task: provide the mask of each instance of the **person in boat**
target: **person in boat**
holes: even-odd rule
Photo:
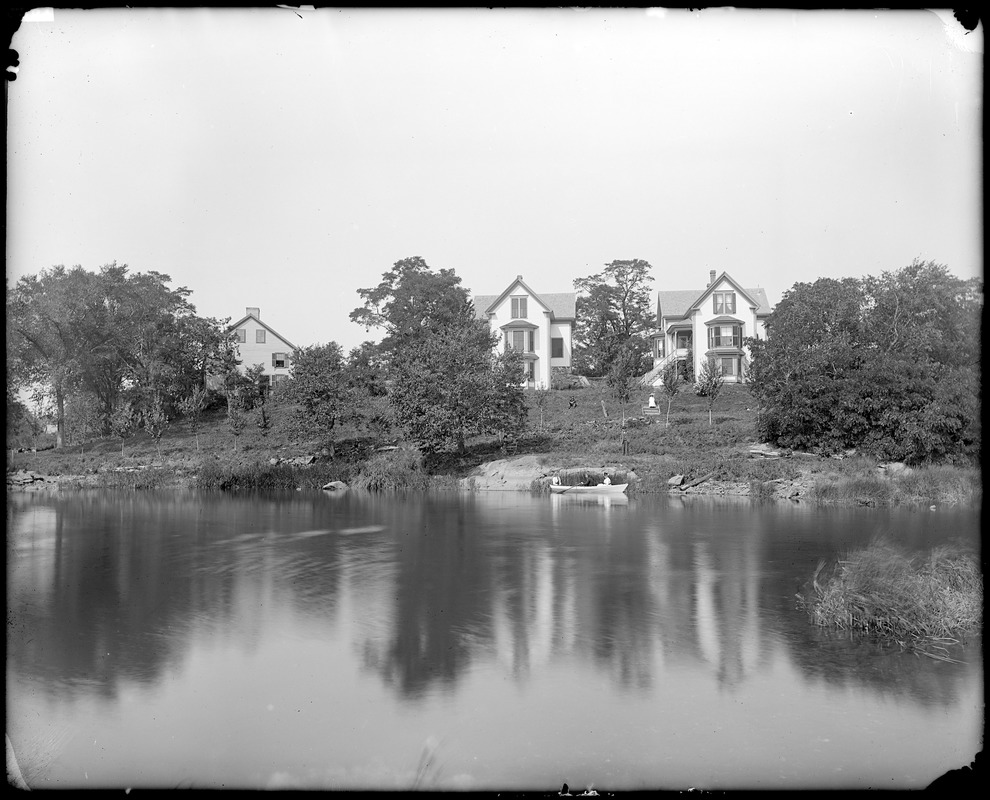
[[[654,393],[650,393],[648,400],[648,408],[653,409],[657,408],[656,398]]]
[[[561,482],[559,476],[555,475],[554,475],[551,480],[552,485],[560,485]]]
[[[607,473],[603,473],[603,477],[602,482],[605,485],[609,485],[611,484],[611,480],[608,474]]]

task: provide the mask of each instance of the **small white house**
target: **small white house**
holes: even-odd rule
[[[654,368],[642,380],[646,385],[659,386],[663,369],[673,361],[685,365],[688,359],[692,359],[695,377],[699,375],[705,360],[712,360],[721,371],[724,381],[728,383],[746,382],[750,361],[749,352],[743,341],[750,337],[765,337],[765,320],[772,310],[764,288],[743,288],[725,271],[716,277],[716,270],[710,270],[708,283],[704,289],[658,292],[657,317],[660,329],[652,336]]]
[[[477,318],[488,320],[492,330],[498,334],[502,350],[513,349],[522,353],[527,387],[550,388],[552,370],[569,372],[571,368],[572,336],[576,320],[576,293],[536,294],[519,275],[500,295],[476,295],[473,300]]]
[[[260,364],[272,387],[289,377],[290,361],[294,345],[261,320],[260,307],[247,307],[245,316],[228,327],[228,332],[236,332],[236,343],[240,364],[238,368],[243,374],[250,367]]]

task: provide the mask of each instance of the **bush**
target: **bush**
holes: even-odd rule
[[[400,447],[393,451],[376,454],[366,462],[354,483],[355,487],[372,491],[415,490],[424,490],[430,486],[430,477],[424,468],[422,455],[417,449],[410,447]]]

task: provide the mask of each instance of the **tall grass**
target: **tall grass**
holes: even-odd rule
[[[953,505],[978,504],[982,498],[982,481],[979,469],[942,465],[916,467],[906,474],[885,475],[877,470],[876,465],[865,458],[853,464],[843,464],[840,471],[829,474],[823,471],[817,475],[810,499],[822,504],[858,502],[862,504],[887,506],[903,504],[926,505]]]
[[[347,482],[355,469],[350,464],[333,462],[305,465],[256,463],[240,464],[228,464],[212,459],[204,462],[197,473],[196,488],[227,491],[238,490],[285,489],[306,488],[318,489],[330,481],[339,480]]]
[[[821,564],[812,579],[812,589],[803,601],[814,622],[820,626],[858,631],[907,644],[921,645],[952,640],[956,635],[978,629],[982,624],[983,584],[979,560],[971,553],[949,545],[936,547],[926,554],[910,555],[887,542],[877,541],[864,549],[853,552],[830,567]]]
[[[449,490],[460,488],[456,477],[448,475],[432,475],[426,470],[423,458],[419,451],[412,447],[400,447],[394,451],[376,454],[362,465],[361,470],[351,484],[356,488],[376,492],[404,491]]]

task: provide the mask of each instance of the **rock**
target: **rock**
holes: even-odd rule
[[[886,472],[889,474],[897,474],[908,475],[912,474],[914,470],[906,465],[902,462],[894,462],[886,465]]]
[[[680,486],[684,481],[684,476],[679,474],[675,475],[668,479],[667,485],[673,487]]]
[[[346,490],[348,487],[344,482],[337,480],[329,482],[322,487],[323,490],[335,491],[339,491]]]
[[[280,463],[280,459],[276,457],[273,457],[269,459],[269,463],[274,466]]]

